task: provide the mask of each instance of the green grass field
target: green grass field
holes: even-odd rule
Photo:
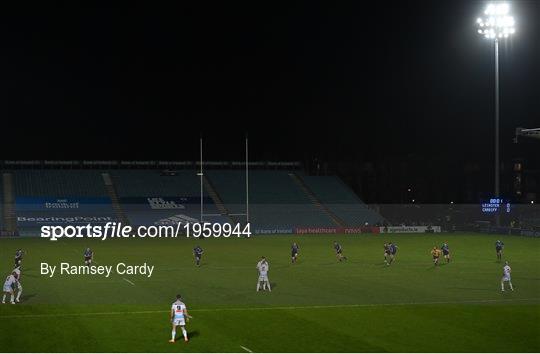
[[[28,251],[23,263],[23,303],[0,305],[1,350],[20,352],[248,352],[506,352],[540,352],[540,239],[504,236],[505,248],[504,259],[509,260],[513,271],[514,292],[501,293],[499,284],[503,264],[496,261],[493,243],[500,236],[455,234],[451,235],[412,235],[282,236],[202,240],[170,239],[86,240],[0,239],[0,270],[4,277],[11,271],[15,248],[22,248]],[[40,275],[40,262],[82,264],[82,251],[87,246],[93,248],[98,265],[122,262],[136,264],[148,263],[156,266],[152,278],[142,276],[57,276],[50,278]],[[176,293],[181,293],[194,319],[188,325],[191,342],[167,343],[170,336],[169,309]],[[269,259],[273,292],[256,292],[257,273],[255,266],[262,254]],[[453,263],[434,268],[431,261],[430,248],[447,240],[453,253]],[[396,263],[388,267],[383,264],[382,243],[393,240],[399,247]],[[202,268],[194,267],[191,251],[197,241],[205,250]],[[334,238],[342,243],[348,262],[337,263],[332,247]],[[290,244],[296,240],[302,248],[298,264],[290,265]]]

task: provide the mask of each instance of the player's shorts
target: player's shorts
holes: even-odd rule
[[[503,276],[502,279],[502,281],[511,281],[511,276]]]
[[[4,285],[3,290],[3,292],[11,293],[13,292],[13,288],[10,286],[8,286]]]
[[[449,251],[444,251],[443,249],[443,255],[445,256],[449,255]]]
[[[502,248],[496,248],[496,252],[498,253],[502,251]]]
[[[342,254],[342,250],[338,250],[337,249],[336,254]]]
[[[183,318],[174,318],[173,320],[173,324],[179,326],[177,325],[184,326],[185,324],[185,319]]]
[[[269,280],[268,281],[268,276],[264,275],[266,276],[261,275],[260,277],[259,275],[259,282],[263,281],[268,282]]]
[[[291,254],[291,257],[296,257],[298,254],[298,252],[294,252],[294,250]]]
[[[434,254],[433,259],[436,260],[434,259],[439,259],[439,256],[435,256]]]
[[[200,260],[202,256],[203,255],[195,255],[195,259],[198,260]]]
[[[85,261],[88,261],[92,259],[91,255],[90,257],[86,257],[85,255],[84,259],[85,257]]]

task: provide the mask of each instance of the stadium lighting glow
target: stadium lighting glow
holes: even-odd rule
[[[510,14],[510,6],[506,3],[491,3],[493,4],[488,4],[484,12],[484,17],[477,18],[476,22],[479,28],[477,33],[484,35],[485,38],[490,39],[508,38],[510,35],[515,33],[515,19]]]
[[[499,50],[499,43],[500,39],[506,39],[516,32],[515,26],[516,24],[515,18],[510,14],[510,4],[502,2],[494,2],[487,5],[482,16],[476,18],[477,30],[478,33],[487,39],[492,40],[494,44],[495,64],[495,166],[494,170],[495,174],[495,196],[500,196],[500,163],[499,140]],[[498,227],[500,223],[498,214],[496,216],[496,223]]]

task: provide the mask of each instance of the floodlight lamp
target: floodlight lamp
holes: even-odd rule
[[[477,18],[476,22],[479,28],[478,33],[483,34],[485,38],[491,39],[508,38],[510,35],[515,33],[515,18],[509,15],[510,7],[508,3],[491,3],[493,4],[488,4],[484,12],[485,17],[481,17]],[[483,31],[483,33],[481,29],[487,29]],[[486,30],[489,29],[489,32]]]

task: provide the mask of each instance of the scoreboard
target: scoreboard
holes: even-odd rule
[[[493,214],[497,213],[502,212],[510,213],[511,209],[511,204],[509,200],[500,198],[490,198],[490,199],[486,201],[481,203],[481,211],[484,213],[489,214]]]

